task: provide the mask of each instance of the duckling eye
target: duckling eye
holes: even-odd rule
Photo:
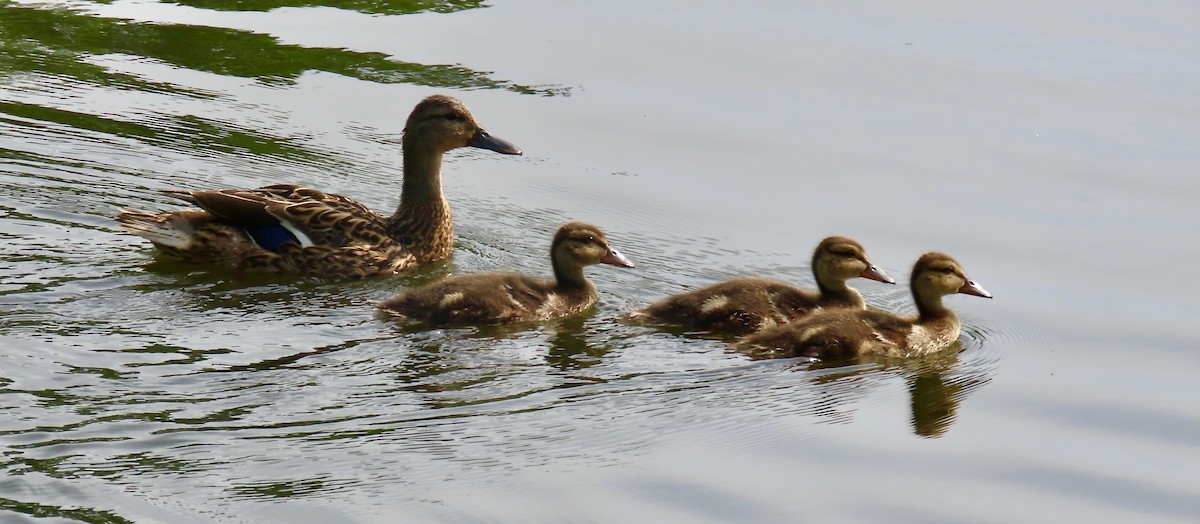
[[[461,114],[454,112],[450,112],[442,116],[447,120],[452,121],[460,121],[465,120]]]

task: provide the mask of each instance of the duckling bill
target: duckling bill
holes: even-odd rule
[[[860,277],[892,284],[896,283],[885,272],[870,262],[862,245],[848,237],[832,236],[822,240],[813,252],[811,265],[817,284],[818,290],[801,289],[786,283],[762,278],[746,277],[733,279],[668,297],[629,314],[629,320],[655,324],[676,324],[695,328],[746,333],[757,331],[793,321],[819,310],[844,308],[864,309],[865,303],[860,293],[846,284],[849,279]]]
[[[759,358],[793,357],[798,356],[838,360],[869,354],[896,356],[918,356],[943,350],[958,340],[961,333],[960,323],[955,312],[943,304],[943,296],[959,293],[988,298],[993,296],[976,282],[968,278],[961,265],[951,256],[931,251],[921,256],[914,266],[910,279],[910,286],[917,309],[915,316],[903,316],[876,310],[834,310],[819,312],[809,317],[747,336],[738,345],[739,349]]]
[[[604,264],[633,269],[634,264],[617,250],[612,248],[604,234],[595,226],[579,222],[572,222],[560,226],[553,238],[550,251],[554,280],[537,279],[515,273],[503,272],[451,276],[426,286],[405,291],[375,306],[392,316],[435,325],[456,324],[493,324],[554,319],[578,313],[592,306],[597,298],[597,290],[584,274],[585,266]]]

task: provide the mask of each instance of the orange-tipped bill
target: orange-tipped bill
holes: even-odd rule
[[[895,284],[895,280],[888,275],[880,268],[872,264],[868,263],[868,267],[858,276],[860,277],[891,284]]]
[[[634,264],[627,258],[618,251],[610,248],[608,252],[600,261],[600,263],[629,268],[635,268]]]
[[[959,288],[958,293],[973,295],[991,299],[993,295],[983,288],[976,282],[972,280],[967,280],[966,284]]]

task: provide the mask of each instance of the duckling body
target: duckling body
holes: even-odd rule
[[[471,146],[519,156],[521,151],[508,142],[491,136],[478,125],[468,109],[458,99],[434,94],[418,104],[408,118],[403,139],[404,175],[400,205],[394,214],[386,217],[347,197],[289,184],[272,185],[254,189],[235,189],[200,191],[167,190],[166,194],[194,204],[202,209],[157,214],[123,209],[117,216],[118,223],[131,233],[148,239],[165,253],[185,260],[251,270],[315,274],[339,277],[360,277],[401,272],[448,256],[453,247],[453,224],[450,208],[441,191],[441,159],[445,152],[458,147]]]
[[[555,276],[553,280],[537,279],[515,273],[503,272],[452,276],[426,286],[405,291],[388,300],[375,305],[391,316],[437,325],[452,324],[492,324],[553,319],[578,313],[592,306],[597,298],[596,288],[584,277],[583,268],[589,265],[606,264],[632,268],[633,264],[616,250],[609,247],[607,239],[594,225],[574,222],[560,226],[551,244],[551,258]]]
[[[814,290],[802,289],[777,280],[749,277],[737,278],[668,297],[630,314],[629,319],[651,323],[677,324],[695,328],[741,332],[753,332],[788,323],[822,309],[864,309],[865,303],[860,293],[846,284],[849,278],[862,277],[889,283],[895,282],[882,271],[870,263],[862,246],[852,239],[835,236],[826,238],[814,250],[812,265],[818,288]]]
[[[896,356],[912,356],[928,354],[943,350],[959,339],[960,325],[957,315],[942,303],[942,298],[947,294],[961,293],[991,298],[991,294],[967,277],[961,266],[949,255],[933,252],[922,255],[913,268],[910,285],[918,311],[916,315],[904,316],[876,310],[834,310],[824,311],[789,324],[769,329],[747,336],[738,347],[756,357],[769,358],[802,356],[838,360],[869,354]]]

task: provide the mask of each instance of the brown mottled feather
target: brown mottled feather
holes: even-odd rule
[[[131,233],[148,238],[165,253],[188,260],[251,270],[306,273],[340,277],[361,277],[399,272],[449,256],[453,245],[453,222],[449,207],[441,193],[440,171],[443,152],[462,146],[480,147],[507,154],[521,154],[519,149],[484,132],[464,105],[450,96],[432,95],[417,105],[408,119],[403,142],[405,166],[400,208],[388,218],[349,198],[296,185],[282,184],[257,188],[189,191],[168,189],[162,193],[191,203],[203,209],[154,214],[122,209],[116,220]],[[272,252],[258,246],[244,229],[281,225],[311,241],[311,245],[287,241]]]

